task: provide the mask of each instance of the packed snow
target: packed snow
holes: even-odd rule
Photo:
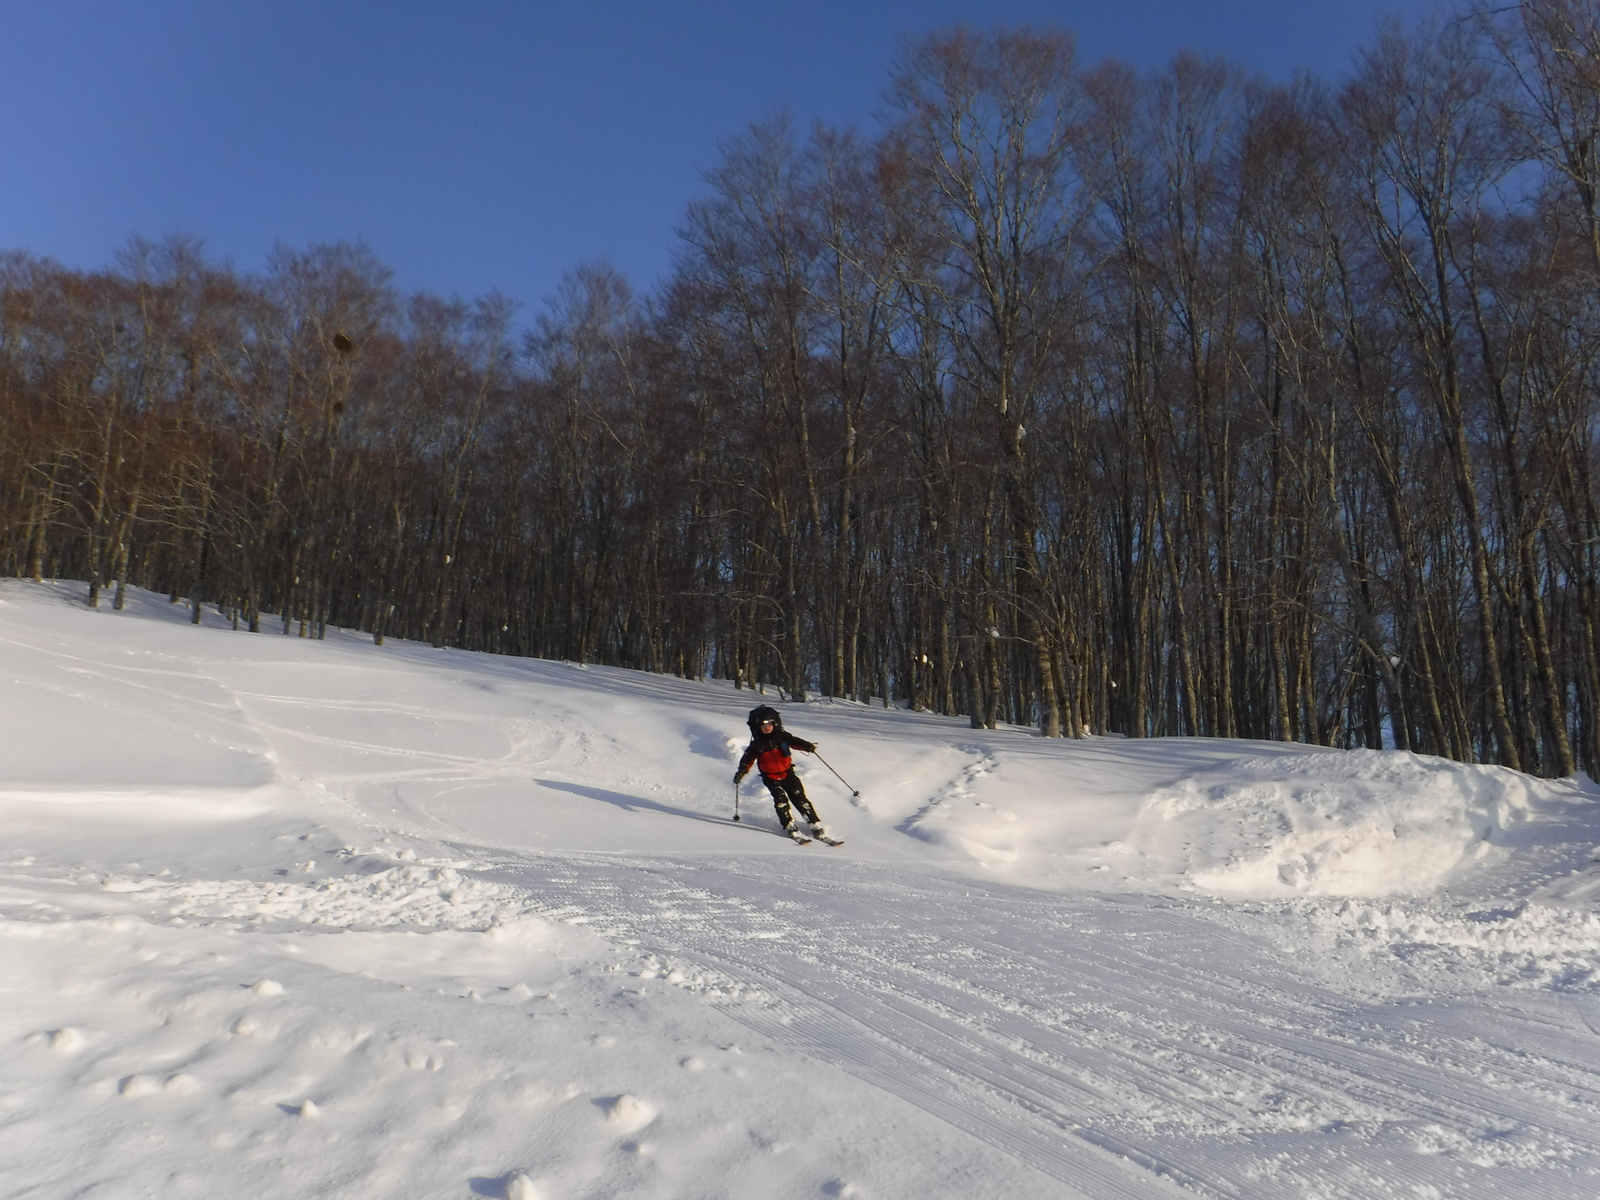
[[[693,1198],[1166,1197],[1590,1197],[1600,1190],[1600,795],[1586,779],[1551,781],[1415,755],[1221,740],[1046,740],[1025,729],[971,730],[964,720],[839,701],[790,704],[735,687],[576,664],[477,655],[329,630],[325,641],[245,631],[137,591],[124,611],[85,609],[82,584],[0,584],[0,955],[0,1197],[73,1197]],[[806,786],[842,848],[789,843],[758,784],[732,785],[748,709],[767,701],[821,753],[798,757]]]

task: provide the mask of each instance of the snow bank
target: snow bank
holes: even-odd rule
[[[1406,752],[1360,750],[1310,753],[1291,757],[1245,758],[1190,777],[1150,795],[1141,809],[1134,836],[1140,844],[1178,850],[1191,886],[1220,895],[1267,898],[1297,895],[1381,896],[1432,891],[1466,859],[1487,855],[1496,833],[1529,812],[1531,779],[1503,768],[1466,765]]]
[[[918,811],[899,824],[900,831],[932,844],[956,849],[989,868],[1010,869],[1017,861],[1023,839],[1040,834],[1034,822],[1019,823],[1017,812],[981,799],[975,792],[998,767],[994,754],[981,751]]]

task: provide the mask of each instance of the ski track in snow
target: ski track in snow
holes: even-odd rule
[[[1063,896],[838,861],[790,865],[775,855],[758,876],[726,863],[596,855],[503,859],[488,877],[524,890],[535,911],[638,944],[664,961],[660,973],[704,995],[750,1028],[843,1068],[1038,1168],[1073,1194],[1107,1199],[1188,1193],[1222,1197],[1401,1195],[1505,1196],[1513,1174],[1543,1197],[1592,1196],[1600,1169],[1600,1068],[1538,1054],[1539,1027],[1561,1017],[1479,997],[1463,1010],[1451,1004],[1398,1005],[1307,981],[1304,969],[1266,941],[1239,931],[1209,904],[1143,897]],[[1232,941],[1223,971],[1215,966],[1217,939]]]

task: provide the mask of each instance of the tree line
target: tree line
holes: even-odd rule
[[[1379,30],[1343,82],[1271,84],[1192,53],[1143,75],[1118,62],[1081,63],[1063,31],[950,29],[907,43],[884,95],[889,116],[868,134],[770,119],[728,139],[682,221],[674,271],[644,297],[604,263],[575,269],[526,330],[505,297],[404,296],[364,245],[280,248],[256,275],[211,261],[195,239],[134,240],[104,272],[75,271],[19,251],[0,257],[0,552],[8,575],[88,579],[87,603],[120,605],[130,582],[221,609],[243,627],[317,637],[330,625],[452,646],[716,677],[797,699],[813,693],[1035,726],[1045,735],[1220,736],[1401,748],[1553,775],[1600,771],[1600,515],[1595,477],[1600,373],[1600,7],[1594,0],[1534,0]]]

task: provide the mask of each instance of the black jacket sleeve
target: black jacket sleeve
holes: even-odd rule
[[[750,744],[746,747],[739,761],[736,774],[742,777],[747,773],[757,757],[758,752],[756,743],[753,739]]]

